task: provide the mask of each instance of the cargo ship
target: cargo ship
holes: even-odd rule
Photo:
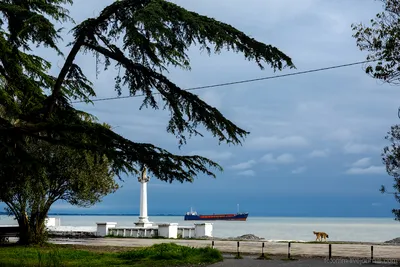
[[[207,214],[199,214],[191,209],[191,211],[186,213],[183,220],[188,221],[194,220],[196,221],[201,220],[206,221],[215,220],[219,220],[240,221],[246,221],[248,216],[248,213],[241,213],[237,212],[236,214]]]

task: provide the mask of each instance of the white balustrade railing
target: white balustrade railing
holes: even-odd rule
[[[134,237],[138,238],[145,237],[149,238],[158,236],[158,228],[156,227],[138,228],[140,227],[117,227],[113,228],[109,228],[107,236],[124,237]]]
[[[154,238],[158,237],[171,238],[193,238],[208,237],[212,237],[212,224],[206,223],[195,224],[194,226],[180,226],[176,223],[167,223],[151,226],[153,227],[116,227],[116,223],[98,223],[98,228],[97,235],[100,236],[128,237],[139,238]]]

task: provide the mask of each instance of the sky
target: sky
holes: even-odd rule
[[[192,207],[200,213],[236,212],[238,203],[241,211],[249,212],[251,216],[305,216],[392,217],[391,209],[399,205],[391,195],[384,195],[379,192],[380,185],[392,186],[393,178],[387,175],[380,154],[387,143],[384,138],[391,125],[400,123],[396,113],[399,106],[400,88],[382,83],[366,75],[362,65],[236,85],[193,91],[239,126],[251,132],[241,146],[221,145],[210,135],[190,139],[180,150],[176,138],[166,132],[168,113],[161,110],[139,110],[142,98],[135,98],[97,102],[93,105],[75,104],[77,108],[87,111],[115,127],[115,131],[134,141],[152,143],[175,153],[196,154],[216,160],[225,170],[217,173],[217,179],[200,175],[193,183],[164,183],[150,177],[148,188],[148,209],[150,214],[164,213],[183,214]],[[260,41],[275,46],[292,58],[296,68],[274,73],[271,69],[260,70],[255,62],[246,61],[242,54],[225,51],[220,54],[208,56],[196,47],[190,47],[191,71],[171,69],[167,76],[182,88],[188,88],[309,70],[365,60],[366,54],[358,49],[352,36],[351,23],[367,23],[379,12],[383,11],[381,2],[373,0],[249,0],[245,1],[233,0],[173,0],[177,5],[230,24]],[[123,187],[89,209],[80,209],[61,202],[55,204],[51,212],[120,213],[139,213],[140,184],[134,176],[124,177]],[[116,96],[114,89],[114,72],[102,72],[95,78],[95,58],[80,54],[77,60],[87,76],[93,81],[99,98]],[[89,17],[96,16],[111,0],[76,0],[70,11],[77,23]],[[53,70],[56,75],[63,61],[47,51],[38,49],[38,53],[53,63]],[[72,38],[64,32],[65,45]]]

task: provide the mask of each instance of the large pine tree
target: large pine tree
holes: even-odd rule
[[[286,67],[294,68],[291,58],[275,47],[259,42],[232,26],[190,11],[164,0],[117,0],[102,10],[99,16],[87,19],[73,29],[74,40],[70,45],[70,51],[58,76],[54,77],[49,74],[50,64],[46,59],[34,55],[33,47],[37,45],[48,47],[61,53],[59,48],[60,32],[55,29],[52,21],[63,23],[71,19],[66,7],[73,4],[73,0],[2,0],[0,4],[0,105],[3,114],[0,118],[0,161],[3,166],[27,169],[40,169],[47,163],[31,153],[30,144],[35,141],[64,146],[78,151],[83,150],[103,155],[111,162],[113,174],[136,172],[144,163],[155,178],[165,181],[191,181],[199,173],[215,176],[211,168],[221,169],[218,164],[204,157],[175,155],[154,145],[134,142],[95,122],[81,119],[80,112],[71,106],[71,100],[81,100],[89,103],[91,98],[95,97],[95,89],[74,60],[78,53],[91,52],[99,59],[103,59],[105,69],[112,64],[120,68],[115,85],[119,95],[126,87],[130,95],[144,94],[143,106],[158,109],[158,105],[154,97],[155,92],[159,94],[170,113],[167,131],[176,136],[181,144],[185,144],[189,136],[200,134],[197,126],[202,126],[221,142],[239,145],[248,133],[223,116],[216,108],[210,106],[196,95],[181,88],[162,74],[170,67],[180,67],[190,71],[190,62],[187,51],[190,46],[195,45],[209,53],[221,51],[225,49],[243,54],[246,59],[255,61],[261,69],[268,65],[275,70],[281,70]],[[3,174],[0,169],[0,182],[13,178]]]

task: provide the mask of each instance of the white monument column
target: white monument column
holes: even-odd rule
[[[140,203],[140,211],[139,222],[147,223],[149,222],[148,220],[147,201],[147,182],[141,182],[141,186]]]
[[[141,185],[140,200],[140,213],[139,220],[135,225],[139,227],[147,227],[152,226],[152,223],[148,220],[147,199],[147,183],[148,183],[150,179],[147,175],[147,170],[146,166],[144,166],[140,177],[138,177],[138,181],[139,181]]]

